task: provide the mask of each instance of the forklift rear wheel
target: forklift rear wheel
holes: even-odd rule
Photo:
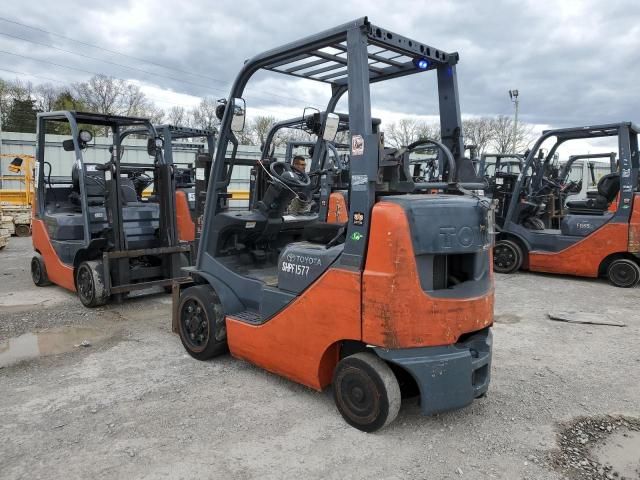
[[[31,230],[29,225],[25,224],[17,224],[19,225],[15,225],[15,233],[17,237],[26,237],[31,235]]]
[[[398,381],[389,366],[373,353],[361,352],[344,358],[338,363],[333,376],[333,385],[334,399],[337,407],[342,416],[348,424],[362,431],[371,432],[377,431],[392,422],[396,417],[399,411],[401,403],[401,392]]]
[[[617,259],[610,264],[607,270],[607,275],[611,284],[618,287],[627,288],[633,287],[640,282],[640,266],[632,260],[628,259]]]
[[[523,259],[523,254],[522,250],[518,244],[510,240],[498,240],[494,247],[494,271],[498,273],[502,273],[506,274],[515,272],[520,269]]]
[[[208,285],[197,285],[186,289],[181,295],[178,308],[179,320],[179,333],[183,345],[190,355],[199,360],[205,360],[224,353],[227,351],[225,318],[221,304],[214,290]]]
[[[40,254],[37,254],[32,257],[31,264],[31,274],[33,282],[37,286],[44,286],[51,285],[46,272],[46,267],[43,259]]]
[[[104,287],[104,271],[102,261],[85,261],[80,264],[76,271],[76,286],[78,295],[82,303],[85,307],[92,308],[104,305],[108,300]]]

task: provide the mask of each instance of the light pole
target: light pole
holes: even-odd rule
[[[518,121],[519,99],[519,92],[517,89],[509,90],[509,95],[511,100],[515,106],[515,112],[513,134],[513,148],[512,153],[516,153],[517,143]]]

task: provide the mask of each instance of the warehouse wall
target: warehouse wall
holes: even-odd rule
[[[62,141],[71,138],[67,135],[46,135],[46,160],[52,164],[52,176],[69,176],[74,159],[74,152],[65,152],[62,147]],[[35,155],[36,134],[26,133],[2,132],[1,154],[22,154]],[[146,139],[126,139],[125,144],[125,153],[122,161],[134,163],[150,163],[150,158],[146,151]],[[108,160],[109,156],[108,148],[111,144],[111,139],[104,137],[96,137],[89,148],[83,152],[85,162],[92,163],[102,163]],[[174,163],[192,163],[199,146],[206,149],[206,145],[200,142],[174,141]],[[234,170],[233,180],[230,186],[231,190],[249,190],[250,167],[242,166],[237,166]],[[239,147],[238,157],[260,159],[260,148],[255,146],[243,145]],[[13,175],[7,170],[12,158],[0,158],[0,174],[6,176]],[[5,180],[0,188],[13,189],[21,188],[19,182],[9,180]],[[284,149],[278,149],[277,154],[284,155]]]

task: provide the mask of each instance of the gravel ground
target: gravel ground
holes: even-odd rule
[[[0,253],[0,352],[37,331],[40,351],[52,334],[95,331],[97,336],[86,339],[90,346],[70,346],[69,352],[45,356],[0,368],[0,479],[238,478],[243,479],[323,478],[538,479],[583,478],[569,463],[590,457],[589,444],[580,444],[581,458],[573,458],[572,449],[584,434],[571,429],[579,422],[624,419],[632,426],[640,414],[640,316],[637,303],[640,289],[617,289],[599,281],[522,273],[497,277],[496,316],[492,381],[488,395],[464,410],[423,418],[415,402],[405,402],[395,423],[375,434],[364,434],[346,425],[336,411],[330,392],[318,393],[226,356],[207,362],[197,362],[186,355],[177,336],[170,332],[170,296],[153,295],[94,310],[85,310],[74,296],[57,287],[36,288],[29,279],[30,239],[12,238],[8,247]],[[549,310],[577,310],[607,314],[627,322],[627,328],[553,322],[545,316]],[[602,459],[604,473],[614,477],[615,469]]]

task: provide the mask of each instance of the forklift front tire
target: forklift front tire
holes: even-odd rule
[[[607,276],[611,284],[617,287],[625,288],[629,288],[634,286],[640,282],[640,267],[637,263],[629,259],[623,258],[612,261],[607,270]]]
[[[498,240],[494,247],[494,271],[498,273],[509,274],[518,271],[522,265],[523,259],[523,253],[521,247],[513,241],[509,240]]]
[[[344,358],[337,364],[333,377],[333,383],[334,401],[341,415],[348,424],[364,432],[374,432],[391,423],[396,417],[399,411],[401,403],[401,392],[398,381],[388,364],[373,353],[361,352]]]
[[[83,305],[89,308],[94,308],[105,304],[108,300],[104,286],[104,270],[102,261],[83,261],[78,267],[76,271],[76,285],[77,293]]]
[[[196,285],[186,289],[181,293],[178,309],[178,317],[180,339],[184,347],[193,358],[200,360],[206,360],[227,352],[225,316],[220,302],[214,290],[208,285]]]
[[[51,283],[47,276],[45,263],[42,257],[38,252],[32,258],[30,267],[32,279],[35,285],[40,287],[45,286],[51,285]]]

